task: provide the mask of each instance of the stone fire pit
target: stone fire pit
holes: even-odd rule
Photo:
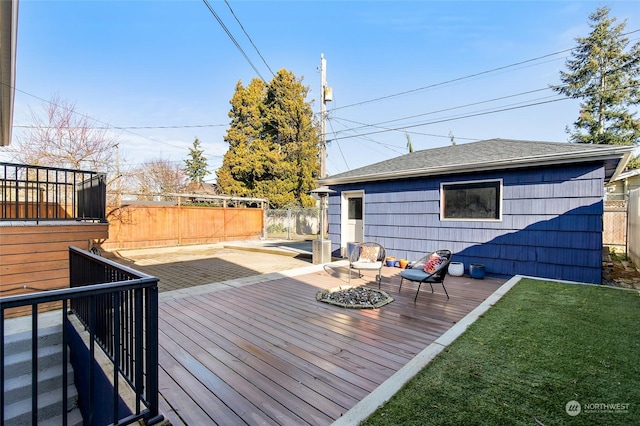
[[[365,287],[355,286],[342,286],[320,291],[316,293],[316,300],[345,308],[362,309],[367,309],[378,308],[395,300],[386,292]]]

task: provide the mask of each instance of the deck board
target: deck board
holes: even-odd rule
[[[171,370],[171,367],[167,367],[170,356],[164,358],[165,367],[159,369],[159,381],[164,387],[160,389],[159,405],[160,411],[171,423],[174,426],[194,424],[199,420],[206,418],[210,418],[202,409],[191,397],[189,393],[189,384],[179,385],[173,381],[171,374],[187,379],[187,376],[176,374],[176,370]],[[172,406],[166,401],[165,396],[170,391],[170,398]],[[170,372],[165,371],[166,367]],[[210,424],[214,421],[210,419]]]
[[[259,321],[255,321],[252,325],[257,333],[263,334],[268,334],[273,337],[269,340],[273,344],[278,344],[282,346],[291,346],[292,351],[304,357],[305,354],[299,351],[308,351],[324,359],[342,350],[342,347],[331,342],[323,341],[316,339],[308,334],[303,330],[297,330],[291,326],[288,331],[286,327],[272,319],[262,317]],[[361,364],[356,364],[343,357],[338,357],[334,363],[335,366],[347,370],[339,376],[346,378],[350,371],[357,370]],[[381,372],[378,378],[372,376],[372,381],[376,382],[387,375]],[[251,317],[242,314],[239,319],[242,320],[251,321]],[[382,362],[378,368],[388,370],[387,373],[395,371],[394,370],[385,368]],[[246,305],[244,307],[235,305],[239,309],[243,309],[245,312],[249,310]],[[355,383],[359,378],[354,376],[352,379]]]
[[[262,372],[254,369],[240,358],[235,354],[226,351],[215,342],[206,337],[209,331],[201,329],[196,322],[207,313],[195,310],[189,314],[178,314],[181,318],[189,317],[189,324],[182,323],[176,330],[179,334],[174,336],[178,342],[189,348],[190,353],[207,368],[214,372],[226,383],[231,385],[235,389],[242,389],[245,398],[265,408],[266,414],[275,419],[283,418],[280,401],[287,401],[288,405],[296,411],[309,412],[313,410],[306,402]],[[202,330],[202,334],[198,333],[198,341],[194,342],[185,336],[192,334],[194,330]],[[323,416],[326,422],[330,419],[318,411],[313,417]],[[235,397],[235,395],[221,395],[220,399]],[[303,419],[292,419],[293,423],[301,424]],[[251,377],[251,381],[246,380],[245,377]],[[264,389],[268,389],[269,393],[265,393]]]
[[[325,271],[294,277],[284,277],[265,282],[161,302],[159,319],[161,411],[175,424],[237,424],[328,425],[351,408],[484,300],[505,281],[496,279],[474,280],[467,277],[447,277],[446,284],[451,298],[447,299],[441,286],[434,286],[434,294],[428,286],[422,288],[415,303],[416,287],[411,283],[404,284],[400,293],[398,269],[384,268],[383,289],[396,300],[378,309],[346,309],[315,301],[317,290],[348,285],[338,274]],[[369,284],[377,288],[370,277],[351,280],[351,285]]]
[[[204,337],[213,335],[218,345],[235,356],[235,360],[240,360],[249,366],[286,386],[291,386],[290,389],[299,388],[301,384],[306,384],[316,380],[313,376],[302,370],[292,368],[292,364],[254,344],[254,342],[261,343],[255,339],[248,339],[238,335],[232,330],[224,329],[225,325],[219,326],[214,319],[199,317],[199,323],[193,322],[189,324]],[[322,403],[323,395],[332,395],[336,390],[328,386],[322,387],[314,382],[315,387],[309,396],[319,400],[314,404]],[[306,389],[296,389],[296,393],[302,392]],[[215,332],[205,327],[215,328]]]
[[[346,336],[340,333],[333,333],[327,326],[328,321],[316,323],[310,321],[311,317],[305,312],[289,304],[284,306],[272,303],[272,326],[278,330],[295,336],[314,346],[334,352],[344,350],[344,346],[348,345],[347,352],[352,353],[358,357],[378,364],[385,365],[395,369],[399,368],[406,363],[406,358],[390,353],[380,353],[373,344],[374,339],[370,337],[363,339],[355,337],[365,337],[361,335],[355,336],[353,334]],[[255,313],[259,312],[262,306],[255,306],[252,302],[241,306],[245,309]]]

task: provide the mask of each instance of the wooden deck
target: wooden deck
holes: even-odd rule
[[[451,299],[447,300],[441,286],[435,286],[433,295],[428,285],[422,288],[415,304],[415,283],[405,283],[400,294],[398,268],[383,268],[385,276],[381,287],[396,299],[380,309],[346,309],[315,301],[318,290],[347,284],[336,269],[290,278],[284,277],[277,280],[163,302],[160,306],[160,411],[175,425],[235,425],[239,424],[328,425],[347,411],[484,300],[505,281],[494,279],[474,280],[467,277],[447,277],[445,282]],[[373,274],[365,273],[365,279],[352,279],[351,285],[373,284]]]

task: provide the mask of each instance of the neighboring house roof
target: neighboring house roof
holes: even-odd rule
[[[603,145],[500,139],[492,139],[481,141],[418,151],[318,180],[321,185],[330,185],[411,178],[437,175],[542,166],[597,161],[603,161],[605,166],[605,182],[616,177],[624,168],[629,159],[633,146]]]
[[[630,178],[636,176],[640,176],[640,169],[634,169],[632,170],[628,170],[619,174],[615,179],[611,179],[611,182],[618,181]]]
[[[217,185],[205,182],[191,182],[186,189],[187,192],[195,194],[199,194],[218,195]]]
[[[8,1],[4,0],[0,2],[0,146],[8,146],[11,141],[11,135],[13,116],[13,109],[15,89],[16,50],[17,40],[18,10],[18,0],[12,0]]]

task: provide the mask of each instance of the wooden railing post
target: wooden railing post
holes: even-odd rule
[[[147,334],[146,359],[147,372],[146,370],[147,385],[146,394],[150,417],[146,423],[153,424],[162,419],[159,415],[159,405],[158,392],[159,392],[158,369],[158,287],[151,287],[146,289],[146,304],[147,310],[146,314],[147,324],[146,330]]]

